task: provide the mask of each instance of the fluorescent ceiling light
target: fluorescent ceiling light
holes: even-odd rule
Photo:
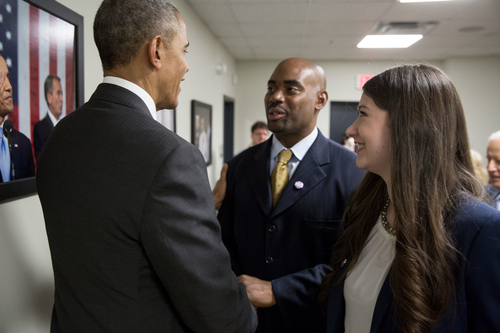
[[[406,48],[413,44],[419,40],[424,36],[420,34],[414,35],[368,35],[356,46],[359,48]]]
[[[447,1],[454,1],[452,0],[399,0],[400,3],[406,3],[423,2],[430,2]]]

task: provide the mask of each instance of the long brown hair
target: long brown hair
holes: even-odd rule
[[[389,112],[392,161],[391,168],[391,203],[394,207],[396,236],[395,257],[389,275],[390,283],[394,296],[393,307],[401,332],[429,332],[444,312],[455,291],[455,282],[452,266],[458,256],[450,235],[450,226],[460,193],[469,193],[476,197],[482,197],[482,186],[474,177],[465,118],[461,102],[455,87],[446,75],[435,67],[420,64],[399,66],[387,70],[369,80],[363,88],[365,94],[372,98],[378,107]],[[386,184],[380,176],[368,172],[349,202],[344,219],[344,232],[334,247],[331,262],[333,272],[324,277],[319,301],[325,305],[331,288],[345,279],[347,274],[355,265],[367,238],[380,213],[388,194]],[[351,259],[345,272],[338,279],[334,278],[345,258]]]

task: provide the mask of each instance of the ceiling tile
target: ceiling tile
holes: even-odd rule
[[[274,37],[281,36],[288,36],[292,37],[297,36],[302,36],[306,28],[306,23],[255,23],[253,24],[241,24],[241,29],[244,35],[249,37],[258,36]]]
[[[242,32],[239,24],[235,23],[217,23],[213,24],[208,24],[208,28],[213,32],[215,36],[220,38],[225,37],[242,37],[244,36]]]
[[[291,23],[296,22],[306,22],[306,16],[307,4],[293,4],[295,3],[284,5],[265,2],[266,3],[255,5],[257,4],[234,4],[230,5],[238,22],[242,23],[265,22],[287,22]]]
[[[385,14],[392,4],[390,3],[316,3],[314,2],[311,7],[309,18],[310,22],[324,21],[337,22],[351,22],[379,20],[381,16]]]
[[[215,22],[220,23],[233,23],[237,22],[235,17],[231,10],[231,8],[226,5],[222,4],[192,4],[192,7],[196,14],[208,25]]]

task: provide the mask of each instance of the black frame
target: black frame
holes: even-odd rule
[[[206,160],[206,166],[210,165],[212,161],[212,134],[213,130],[212,117],[212,106],[192,99],[191,108],[191,143],[198,147],[198,136],[196,120],[197,114],[200,118],[208,119],[208,126],[209,130],[208,137],[208,160]]]
[[[83,33],[84,35],[83,17],[80,15],[54,0],[23,0],[26,2],[39,8],[44,11],[65,21],[75,26],[75,83],[76,87],[75,92],[75,97],[76,109],[84,103],[84,42]],[[31,195],[37,192],[36,187],[36,180],[34,176],[29,178],[22,179],[4,183],[0,183],[0,203],[10,200],[12,200]]]

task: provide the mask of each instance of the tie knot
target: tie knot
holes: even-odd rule
[[[287,150],[283,150],[279,153],[278,157],[278,161],[283,163],[286,164],[291,158],[293,154],[291,150],[289,149]]]

